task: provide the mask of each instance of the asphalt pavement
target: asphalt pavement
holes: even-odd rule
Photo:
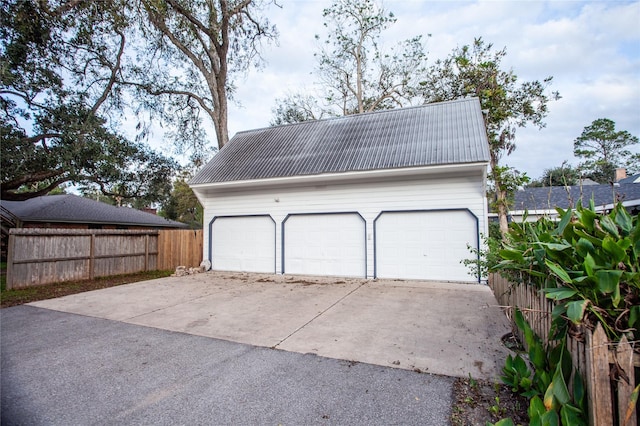
[[[98,425],[105,424],[162,425],[166,424],[211,425],[358,425],[395,424],[448,425],[452,401],[453,378],[315,355],[285,351],[82,315],[62,312],[31,306],[19,306],[0,310],[1,374],[1,425]]]

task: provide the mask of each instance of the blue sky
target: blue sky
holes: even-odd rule
[[[385,0],[384,7],[395,14],[398,22],[383,35],[385,43],[391,44],[419,34],[432,34],[426,43],[430,63],[449,54],[455,47],[472,43],[474,38],[480,36],[498,48],[506,47],[508,53],[503,65],[513,69],[521,80],[540,80],[553,75],[552,89],[560,92],[563,99],[550,103],[546,129],[535,128],[519,129],[517,133],[517,150],[503,161],[537,179],[546,168],[558,166],[566,159],[572,164],[578,163],[573,157],[573,141],[594,119],[607,118],[615,121],[618,127],[640,137],[640,2],[602,1],[474,1],[470,2],[401,0]],[[279,7],[271,6],[267,12],[271,21],[277,25],[280,35],[278,45],[269,46],[264,49],[265,67],[260,70],[253,70],[244,78],[237,81],[236,104],[231,104],[229,110],[230,136],[239,131],[269,126],[276,99],[289,93],[313,89],[316,45],[315,34],[322,34],[322,10],[332,2],[323,0],[278,0]],[[208,133],[215,138],[213,130]]]

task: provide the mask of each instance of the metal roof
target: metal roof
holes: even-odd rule
[[[588,206],[592,198],[596,207],[613,204],[614,202],[621,201],[631,205],[640,205],[640,184],[627,183],[629,184],[603,185],[571,186],[565,187],[559,186],[526,188],[515,193],[514,211],[518,211],[529,210],[529,211],[554,209],[556,206],[565,209],[576,206],[581,200],[584,207]]]
[[[1,201],[2,207],[10,212],[24,222],[78,223],[104,224],[136,226],[179,228],[187,228],[185,224],[163,218],[153,214],[126,207],[118,207],[89,199],[69,194],[63,195],[51,195],[37,197],[23,201]]]
[[[481,108],[478,98],[468,98],[455,101],[430,104],[424,106],[382,111],[259,129],[237,133],[191,181],[192,185],[201,184],[362,171],[483,162],[489,162],[489,151]]]

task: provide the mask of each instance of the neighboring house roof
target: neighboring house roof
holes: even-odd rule
[[[640,174],[636,174],[620,180],[619,179],[618,183],[623,184],[640,184]]]
[[[477,97],[454,101],[430,104],[423,106],[381,111],[246,131],[237,133],[191,181],[190,185],[337,173],[471,163],[489,163],[489,151],[481,108]]]
[[[71,223],[104,224],[127,226],[136,226],[182,228],[188,227],[187,225],[138,210],[126,207],[118,207],[69,194],[63,195],[51,195],[37,197],[23,201],[1,201],[2,207],[17,217],[23,222]]]
[[[626,206],[640,206],[640,184],[621,183],[612,185],[567,186],[543,187],[526,188],[515,193],[515,200],[512,213],[527,210],[531,212],[547,210],[554,210],[556,206],[564,209],[577,206],[581,200],[583,206],[588,206],[592,198],[596,207],[605,206],[609,208],[616,202],[620,201]]]

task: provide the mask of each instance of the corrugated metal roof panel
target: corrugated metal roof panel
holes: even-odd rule
[[[489,162],[488,144],[480,104],[477,97],[455,101],[431,104],[423,106],[376,112],[240,132],[191,180],[191,184],[213,183],[360,171],[465,163]]]

